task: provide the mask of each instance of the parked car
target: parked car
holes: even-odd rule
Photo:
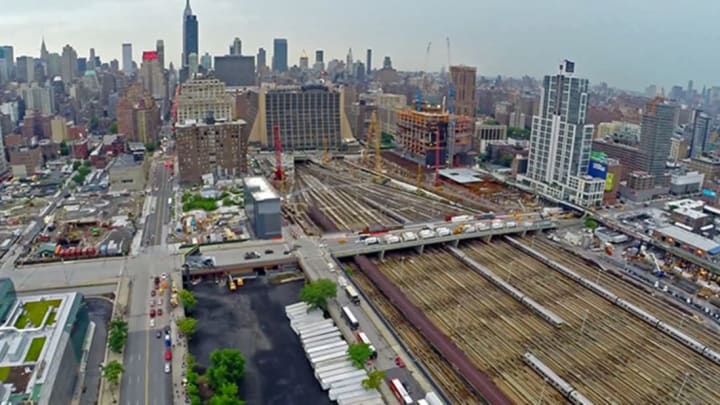
[[[157,316],[159,317],[163,315],[163,310],[160,308],[158,308],[157,311]]]
[[[275,252],[271,249],[267,249],[266,251],[265,249],[265,254],[272,254]]]
[[[164,372],[166,373],[170,373],[171,369],[171,365],[170,362],[166,362],[164,366]]]
[[[172,351],[169,349],[167,349],[164,356],[166,361],[168,361],[168,362],[172,360]]]
[[[156,312],[155,309],[151,309],[149,312],[149,314],[150,318],[154,318],[156,316]]]

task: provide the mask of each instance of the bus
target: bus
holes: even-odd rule
[[[347,323],[348,323],[352,330],[356,330],[359,326],[359,324],[353,313],[351,311],[349,307],[345,306],[342,309],[343,315]]]
[[[399,379],[391,379],[389,382],[389,386],[391,390],[401,404],[412,404],[413,401],[409,394],[402,383]]]
[[[357,342],[367,344],[372,351],[371,359],[376,359],[377,357],[377,353],[375,348],[372,344],[370,340],[364,332],[360,331],[356,333]]]
[[[345,287],[345,291],[347,296],[351,301],[353,303],[357,305],[361,304],[360,303],[360,298],[358,293],[356,289],[352,285],[348,285]]]

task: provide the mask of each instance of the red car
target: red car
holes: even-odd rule
[[[155,309],[151,309],[149,313],[150,318],[154,318],[156,314],[156,313]]]
[[[165,352],[165,360],[167,361],[171,361],[172,357],[172,351],[169,349],[168,348]]]

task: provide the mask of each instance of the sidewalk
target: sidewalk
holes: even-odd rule
[[[186,357],[188,353],[187,341],[184,337],[180,340],[175,320],[185,317],[183,308],[180,304],[171,310],[170,317],[170,323],[173,354],[171,363],[172,375],[173,404],[190,404],[186,399],[185,388],[182,384],[185,377],[186,368]],[[177,272],[170,273],[171,285],[171,291],[173,286],[177,286],[178,292],[182,290],[182,278],[181,274]]]
[[[121,278],[118,285],[112,319],[121,318],[125,317],[131,290],[130,280],[126,278]],[[113,398],[119,400],[120,390],[120,385],[113,390],[110,385],[106,383],[105,379],[101,377],[100,389],[99,390],[98,404],[102,405],[109,404],[113,404]],[[122,365],[124,361],[124,353],[117,354],[111,351],[106,346],[106,354],[103,364],[116,360]]]

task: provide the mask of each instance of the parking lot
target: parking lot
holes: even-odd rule
[[[298,338],[293,332],[284,311],[285,306],[299,301],[298,297],[302,284],[297,282],[273,286],[266,283],[265,278],[259,278],[247,282],[235,292],[231,292],[226,288],[208,281],[193,287],[198,303],[192,315],[198,320],[197,331],[190,342],[190,351],[202,366],[208,366],[210,353],[215,349],[238,348],[246,358],[244,381],[240,387],[240,398],[249,404],[331,404],[326,394],[316,381],[309,363],[305,356]]]

